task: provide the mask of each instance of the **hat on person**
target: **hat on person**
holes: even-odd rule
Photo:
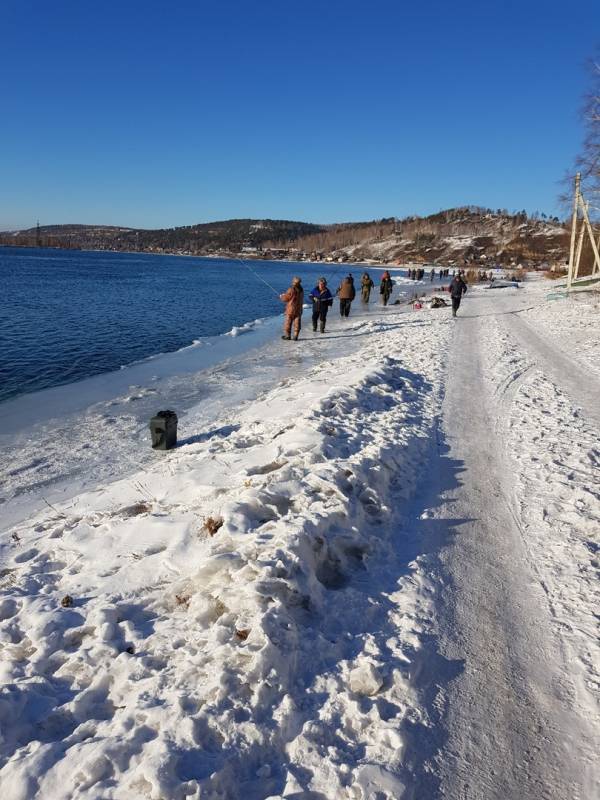
[[[292,280],[292,284],[295,285],[301,284],[301,278],[297,276],[294,276]]]
[[[318,283],[322,283],[326,285],[327,285],[327,281],[325,277],[321,276],[318,280]]]

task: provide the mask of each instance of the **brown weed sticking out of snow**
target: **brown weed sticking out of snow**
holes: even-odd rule
[[[151,510],[151,506],[148,502],[139,501],[129,506],[125,507],[118,512],[119,513],[126,517],[132,517],[147,513]]]
[[[65,608],[69,608],[73,606],[73,599],[70,595],[66,595],[62,598],[61,602],[61,606]]]
[[[245,641],[248,637],[250,633],[250,629],[236,629],[235,633],[237,638],[239,638],[241,641]]]
[[[176,594],[175,599],[178,606],[183,606],[186,608],[188,608],[191,599],[189,595],[181,594]]]
[[[214,517],[210,516],[204,520],[203,526],[202,530],[206,531],[209,535],[209,536],[213,537],[221,527],[223,524],[223,519],[220,517]]]

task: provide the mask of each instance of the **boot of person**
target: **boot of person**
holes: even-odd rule
[[[325,331],[325,323],[323,322],[321,322],[320,327],[320,333],[324,333]],[[316,331],[316,328],[315,329]]]
[[[281,339],[282,338],[284,340],[289,340],[292,338],[288,335],[282,335]]]
[[[313,329],[312,327],[313,332],[316,332],[317,331],[317,327],[316,323],[314,324],[313,325]]]

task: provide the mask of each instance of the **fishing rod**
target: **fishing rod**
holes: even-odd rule
[[[327,279],[329,284],[330,281],[331,282],[336,273],[336,270],[340,268],[340,264],[339,262],[333,264],[333,270],[330,274]]]
[[[254,276],[262,282],[279,298],[281,293],[277,291],[274,287],[252,268],[248,262],[238,256],[233,259],[237,261],[247,268]],[[339,263],[333,263],[333,271],[328,275],[327,280],[328,285],[332,282],[333,278],[338,270],[343,266]]]

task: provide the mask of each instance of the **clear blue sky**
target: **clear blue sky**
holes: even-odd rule
[[[0,0],[2,112],[0,126],[0,229],[73,222],[162,227],[238,217],[266,217],[328,222],[428,213],[456,205],[470,204],[556,213],[559,182],[571,164],[583,138],[578,109],[588,82],[584,64],[600,42],[600,1],[581,0],[573,12],[564,0],[477,0],[405,2],[337,0],[218,1],[164,0]]]

